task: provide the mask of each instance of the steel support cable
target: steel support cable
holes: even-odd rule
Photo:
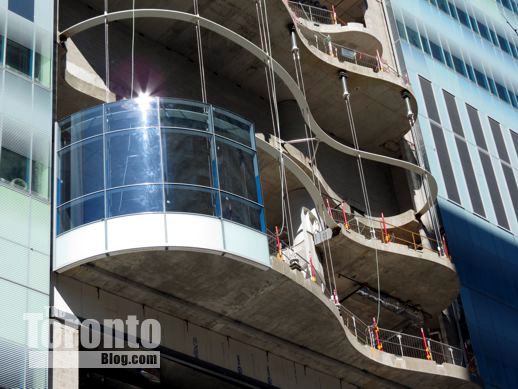
[[[134,81],[135,65],[134,67],[135,59],[135,0],[133,0],[132,3],[132,35],[131,56],[131,98],[135,97],[134,96]]]
[[[203,49],[202,42],[200,21],[199,23],[199,17],[196,20],[195,29],[196,33],[197,49],[199,69],[200,77],[201,91],[202,99],[203,103],[207,103],[207,97],[206,84],[204,62]],[[193,4],[194,10],[195,15],[199,16],[199,10],[198,0],[193,0]]]
[[[428,171],[417,165],[409,162],[361,150],[357,150],[337,141],[326,133],[319,125],[313,116],[305,99],[296,83],[287,71],[277,62],[273,60],[273,67],[276,74],[292,94],[301,111],[308,114],[304,117],[315,136],[322,142],[334,149],[347,155],[354,156],[362,155],[362,158],[402,168],[420,175],[427,175],[429,179],[431,197],[435,198],[437,194],[437,185],[434,178]],[[193,23],[198,19],[203,27],[227,39],[243,48],[263,62],[267,61],[268,55],[260,48],[240,35],[210,20],[188,13],[177,11],[161,9],[137,9],[134,17],[162,18]],[[59,34],[59,40],[63,41],[91,28],[103,24],[107,18],[108,22],[130,19],[132,15],[131,10],[113,12],[107,15],[100,15],[80,22],[66,29]],[[427,211],[432,204],[428,202],[417,213],[421,214]]]
[[[312,131],[307,125],[304,119],[304,128],[308,152],[311,162],[311,169],[313,184],[316,185],[321,198],[323,198],[320,180],[316,176],[315,170],[318,170],[316,160],[316,150],[312,139],[310,139]],[[334,292],[337,288],[331,249],[329,241],[325,240],[323,244],[324,260],[326,265],[327,277],[331,287],[331,295],[334,296]],[[304,97],[306,96],[299,51],[296,45],[296,37],[292,37],[292,44],[296,47],[292,47],[297,83]],[[317,217],[322,232],[326,229],[326,224],[318,214]],[[304,116],[304,111],[300,113]],[[292,31],[293,35],[296,32]]]
[[[270,85],[272,100],[271,104],[273,108],[275,120],[274,127],[277,126],[277,135],[279,139],[282,139],[281,135],[280,122],[278,108],[277,94],[275,78],[275,72],[273,68],[273,62],[271,40],[269,28],[268,14],[265,0],[259,0],[259,9],[263,26],[264,41],[266,46],[268,57],[267,64],[268,72],[270,79]],[[287,183],[287,178],[283,161],[283,156],[282,143],[279,143],[279,152],[281,164],[281,181],[284,182],[284,188],[286,203],[285,208],[287,212],[287,221],[289,226],[288,231],[288,239],[291,245],[293,242],[295,232],[293,228],[293,222],[291,212],[291,208]]]
[[[279,176],[281,184],[281,224],[279,234],[283,233],[285,226],[287,217],[286,213],[284,197],[284,185],[283,168],[282,150],[279,150]],[[271,118],[274,136],[280,140],[275,119],[271,84],[269,68],[265,62],[265,73]],[[256,0],[256,7],[261,48],[268,56],[268,54],[262,10],[262,5],[259,0]]]
[[[361,155],[357,155],[357,160],[360,176],[361,185],[366,208],[369,218],[373,217],[372,216],[366,181]],[[354,145],[357,150],[360,150],[359,146],[351,104],[349,95],[345,95],[345,101]],[[376,273],[378,298],[377,301],[377,306],[376,323],[380,323],[381,296],[380,281],[379,260],[378,249],[374,245],[375,255]],[[375,236],[373,227],[371,225],[371,234],[374,239]]]
[[[105,53],[105,100],[107,103],[109,99],[110,83],[110,71],[109,60],[110,62],[109,55],[109,29],[107,17],[108,13],[108,0],[104,0],[104,21]]]

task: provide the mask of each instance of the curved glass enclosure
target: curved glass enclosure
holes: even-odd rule
[[[265,232],[264,212],[259,179],[253,124],[234,114],[207,104],[178,99],[146,97],[101,105],[69,116],[60,122],[57,138],[57,155],[58,165],[56,194],[57,216],[56,227],[59,234],[88,223],[119,216],[142,213],[175,212],[201,214],[225,219]]]

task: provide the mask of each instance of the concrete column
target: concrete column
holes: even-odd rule
[[[79,387],[79,330],[63,323],[55,319],[51,319],[51,327],[53,343],[52,354],[50,363],[58,368],[52,368],[52,389],[73,389]],[[61,368],[59,366],[71,366],[73,367]]]

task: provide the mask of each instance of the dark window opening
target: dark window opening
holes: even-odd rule
[[[29,49],[11,40],[7,39],[6,56],[6,65],[11,68],[21,72],[29,76],[31,75],[31,69],[32,51]]]
[[[8,0],[8,8],[10,11],[15,13],[31,21],[34,21],[34,4],[35,0]]]

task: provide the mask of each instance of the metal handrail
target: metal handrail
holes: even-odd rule
[[[328,213],[334,221],[343,226],[347,230],[351,229],[356,231],[364,236],[368,239],[378,239],[384,243],[396,243],[405,245],[416,251],[428,251],[440,256],[444,256],[441,250],[426,246],[423,242],[423,238],[420,234],[405,228],[397,226],[387,222],[383,222],[377,219],[367,216],[361,216],[373,223],[381,223],[379,228],[369,226],[357,218],[355,214],[350,213],[341,208],[332,208],[328,207]],[[441,243],[432,238],[426,237],[427,240],[432,243],[438,248],[441,247]],[[401,235],[411,235],[412,241],[404,238]],[[379,230],[380,235],[378,238],[376,230]],[[386,225],[387,230],[386,232],[383,223]],[[344,212],[347,218],[345,221]],[[398,232],[403,233],[399,236]]]
[[[331,36],[317,32],[311,37],[301,31],[302,34],[310,45],[341,62],[347,62],[373,69],[376,72],[382,71],[396,75],[398,77],[400,76],[399,72],[388,64],[381,56],[375,56],[332,42]],[[302,18],[314,22],[315,16],[312,14],[320,15],[319,18],[325,21],[318,21],[323,24],[337,24],[336,17],[332,11],[330,16],[321,16],[323,11],[329,13],[330,11],[320,8],[307,5],[292,1],[288,1],[289,8],[297,18]]]
[[[332,10],[331,11],[327,9],[314,6],[302,3],[298,1],[293,1],[289,0],[288,4],[290,8],[294,13],[297,17],[305,19],[315,23],[332,25],[337,24],[336,16]]]
[[[345,325],[360,343],[400,357],[410,357],[434,361],[438,364],[449,363],[459,366],[466,367],[463,353],[461,349],[426,337],[421,337],[394,331],[381,328],[374,325],[368,325],[356,316],[346,308],[340,305],[339,309],[344,320]],[[423,346],[426,342],[428,350]],[[373,333],[377,330],[377,336]]]
[[[335,303],[339,310],[344,323],[347,328],[361,344],[367,345],[378,350],[402,357],[410,357],[434,361],[438,364],[449,363],[459,366],[466,367],[463,353],[461,349],[453,346],[424,337],[420,337],[390,330],[384,329],[374,325],[368,325],[346,308],[338,302],[337,298],[333,294],[327,287],[325,281],[317,273],[314,282],[320,286],[325,296]],[[275,234],[269,231],[267,234],[270,253],[277,260],[281,260],[289,264],[291,260],[296,259],[305,263],[306,269],[310,269],[310,263],[284,242]],[[427,345],[428,351],[424,346],[423,338]],[[307,279],[309,273],[305,271]],[[375,329],[377,333],[377,338],[375,335]]]

